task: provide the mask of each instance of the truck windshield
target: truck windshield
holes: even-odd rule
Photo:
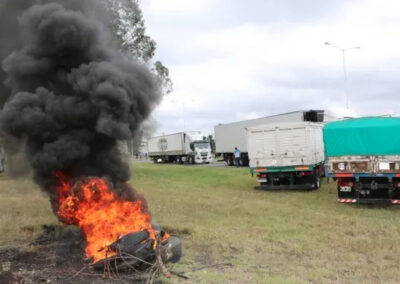
[[[195,146],[196,148],[203,149],[207,149],[209,148],[209,144],[207,143],[196,143]]]

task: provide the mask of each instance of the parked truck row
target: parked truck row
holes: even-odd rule
[[[383,203],[400,204],[400,118],[386,117],[372,117],[340,120],[321,111],[298,111],[296,112],[252,120],[215,126],[216,156],[222,158],[229,165],[233,164],[235,146],[241,150],[240,164],[249,166],[251,174],[256,176],[259,183],[258,189],[318,189],[320,185],[320,178],[324,176],[337,180],[338,202],[345,203]],[[199,133],[183,132],[155,137],[148,140],[148,155],[156,162],[171,162],[197,164],[212,162],[210,142],[201,139]]]
[[[214,127],[216,146],[216,157],[223,159],[228,165],[233,166],[234,164],[234,150],[237,146],[241,151],[241,156],[240,163],[244,166],[249,166],[249,161],[247,131],[248,128],[268,124],[292,123],[299,122],[307,122],[305,121],[324,123],[338,119],[334,116],[322,110],[309,110],[307,111],[298,111],[254,119],[218,125]]]
[[[303,189],[319,187],[319,178],[324,175],[337,181],[338,203],[371,203],[400,204],[400,118],[386,117],[365,117],[367,118],[346,119],[326,124],[310,123],[305,122],[289,124],[285,123],[275,124],[269,124],[248,129],[248,146],[251,174],[257,174],[261,189]]]

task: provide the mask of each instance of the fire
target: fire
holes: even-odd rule
[[[122,200],[117,197],[115,193],[111,191],[109,183],[104,178],[84,178],[78,181],[73,181],[61,173],[57,173],[58,181],[56,188],[58,196],[57,209],[57,213],[62,221],[67,224],[75,225],[79,225],[84,235],[86,242],[85,252],[87,257],[91,259],[95,262],[117,254],[108,247],[124,235],[145,230],[149,232],[150,238],[156,240],[155,231],[151,224],[151,215],[147,213],[144,208],[141,200],[133,201]],[[169,237],[164,235],[164,239]]]

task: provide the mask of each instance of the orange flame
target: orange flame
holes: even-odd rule
[[[79,225],[84,235],[86,242],[85,255],[95,262],[117,254],[108,247],[126,234],[147,230],[151,239],[156,240],[155,233],[150,222],[151,218],[150,214],[146,213],[141,200],[133,201],[121,200],[110,190],[110,186],[106,180],[101,178],[91,178],[83,179],[73,184],[66,176],[61,173],[55,174],[59,179],[56,189],[58,195],[57,212],[63,223],[70,224]]]

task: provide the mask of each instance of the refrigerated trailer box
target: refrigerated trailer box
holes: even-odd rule
[[[187,162],[192,164],[209,163],[211,162],[211,149],[209,141],[201,140],[202,137],[199,132],[182,132],[174,134],[164,135],[151,138],[147,141],[148,149],[148,155],[156,162],[160,161],[165,162],[176,162],[180,163]]]
[[[323,175],[324,153],[324,148],[322,132],[323,125],[320,123],[301,122],[297,123],[288,123],[270,124],[253,127],[247,129],[247,143],[250,162],[250,170],[252,174],[257,174],[258,180],[262,189],[304,189],[319,188],[320,182],[320,176]]]
[[[249,161],[248,153],[246,128],[258,126],[258,125],[282,123],[289,123],[309,121],[324,123],[331,121],[338,120],[335,116],[322,110],[312,110],[308,111],[299,111],[287,113],[271,116],[255,119],[225,124],[220,124],[215,126],[216,156],[224,159],[228,165],[233,165],[233,152],[236,146],[241,152],[241,164],[247,166]]]
[[[326,168],[327,176],[337,178],[338,202],[343,203],[377,203],[400,204],[400,118],[392,117],[367,117],[363,118],[353,119],[329,123],[324,128],[324,138],[326,154],[328,159]]]

